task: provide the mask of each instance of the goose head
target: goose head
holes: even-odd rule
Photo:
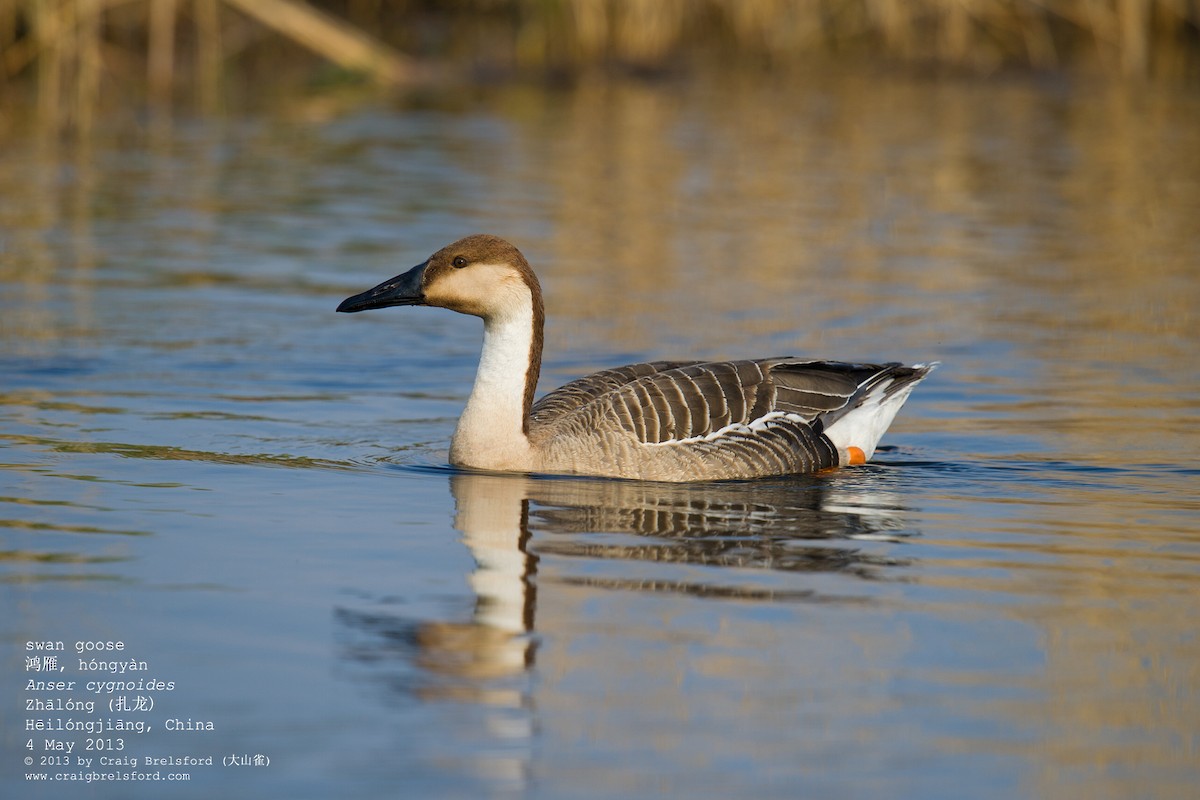
[[[395,306],[436,306],[490,320],[528,311],[531,305],[540,312],[541,294],[537,279],[520,250],[502,238],[485,234],[476,234],[459,240],[437,251],[426,260],[407,271],[366,291],[348,298],[338,306],[337,311],[349,313]]]

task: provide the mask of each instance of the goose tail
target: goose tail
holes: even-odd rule
[[[824,433],[837,448],[842,466],[864,463],[872,457],[879,441],[916,385],[938,366],[938,362],[908,366],[890,363],[863,383],[849,402],[832,421],[825,422]]]

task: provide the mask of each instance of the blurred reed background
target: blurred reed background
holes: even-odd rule
[[[1158,81],[1195,81],[1200,75],[1200,0],[319,0],[0,0],[0,109],[12,109],[32,100],[42,112],[66,124],[86,127],[95,107],[107,98],[194,99],[201,109],[213,109],[230,86],[296,81],[419,83],[439,77],[550,76],[561,79],[603,69],[644,74],[717,68],[802,69],[821,59],[985,73],[1003,69],[1069,69]]]

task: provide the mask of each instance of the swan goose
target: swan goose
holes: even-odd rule
[[[912,389],[936,365],[858,364],[790,358],[720,361],[657,361],[604,370],[573,381],[533,402],[542,360],[544,311],[540,284],[520,250],[499,237],[477,233],[446,246],[409,271],[343,301],[336,311],[352,312],[396,306],[437,306],[484,319],[484,341],[475,383],[451,441],[450,460],[453,465],[484,470],[588,475],[675,482],[750,478],[811,472],[866,462]]]

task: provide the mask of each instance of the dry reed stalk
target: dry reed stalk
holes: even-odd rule
[[[6,52],[11,46],[17,42],[17,34],[19,11],[16,0],[0,0],[0,51]],[[0,70],[0,78],[5,77],[2,70]]]
[[[1024,8],[1015,10],[1015,19],[1028,63],[1038,69],[1049,69],[1057,66],[1059,62],[1058,54],[1048,22],[1048,15],[1039,9]],[[1146,0],[1137,0],[1138,3]]]
[[[102,66],[100,50],[101,24],[101,15],[100,0],[78,0],[77,16],[78,38],[79,42],[77,64],[76,91],[76,124],[80,131],[86,134],[91,128],[98,99]]]
[[[970,59],[971,48],[972,16],[968,0],[953,0],[944,11],[944,15],[940,29],[940,36],[938,44],[939,55],[955,63],[967,63]]]
[[[1117,0],[1116,14],[1120,31],[1122,66],[1126,74],[1140,76],[1146,73],[1148,64],[1150,17],[1150,4],[1144,0]]]
[[[613,29],[617,53],[624,59],[634,63],[652,65],[661,62],[678,40],[680,32],[688,14],[686,5],[680,0],[623,0],[615,17]]]
[[[602,58],[608,46],[610,35],[608,4],[603,0],[569,0],[570,16],[573,29],[575,47],[580,57],[589,60]]]
[[[151,97],[160,103],[169,96],[174,79],[176,8],[176,0],[150,0],[148,25],[149,33],[147,76]]]
[[[398,83],[412,78],[416,71],[415,65],[388,46],[358,29],[299,0],[225,0],[229,5],[313,51],[348,69],[362,70],[383,83]]]
[[[914,55],[916,39],[914,28],[914,18],[920,14],[920,5],[912,0],[872,0],[870,4],[873,8],[868,14],[878,21],[879,28],[885,47],[903,57],[908,58]]]
[[[222,57],[222,43],[218,0],[194,0],[194,16],[197,44],[197,91],[200,107],[206,111],[214,111],[218,105]]]
[[[15,76],[33,60],[36,48],[31,35],[18,40],[16,33],[18,25],[18,20],[23,15],[17,1],[12,0],[5,6],[11,13],[6,24],[9,29],[8,37],[1,43],[3,47],[0,67],[6,77]],[[33,9],[27,7],[23,17],[32,25],[36,24],[32,21]]]
[[[31,21],[37,42],[37,49],[42,55],[37,59],[38,71],[38,94],[39,114],[43,120],[57,120],[59,114],[62,83],[64,52],[63,42],[69,27],[62,22],[63,9],[55,7],[51,0],[30,0]]]

